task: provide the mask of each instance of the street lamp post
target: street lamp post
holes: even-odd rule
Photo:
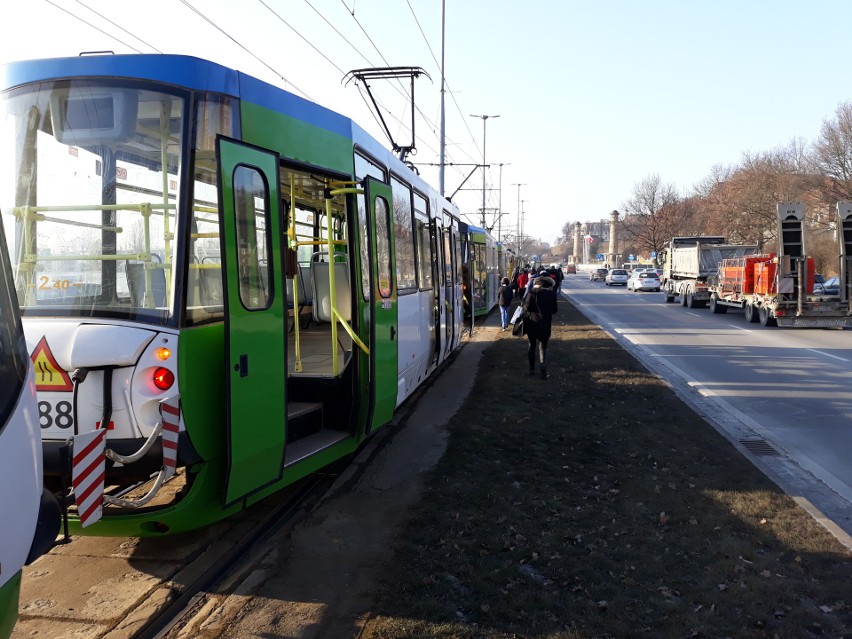
[[[470,114],[470,117],[482,118],[483,122],[483,154],[482,169],[483,173],[482,194],[482,223],[483,229],[486,225],[485,217],[486,199],[486,176],[485,172],[486,168],[486,123],[489,118],[497,118],[501,116],[497,115],[482,115]]]

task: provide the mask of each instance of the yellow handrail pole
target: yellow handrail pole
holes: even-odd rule
[[[297,272],[293,279],[293,299],[294,327],[295,353],[294,372],[302,372],[303,368],[301,358],[300,330],[300,315],[298,279],[298,255],[297,257]],[[295,196],[295,173],[290,173],[290,203],[289,218],[288,241],[288,248],[291,242],[295,242],[295,219],[296,215]]]
[[[336,309],[335,263],[332,248],[333,233],[331,199],[326,199],[327,249],[329,260],[329,297],[331,321],[332,370],[333,377],[336,377],[339,372],[339,360],[337,344],[337,324],[339,315]]]
[[[151,211],[150,207],[143,207],[140,211],[143,217],[144,222],[143,226],[145,254],[144,267],[145,289],[143,295],[143,308],[154,308],[154,303],[152,285],[152,280],[150,266],[152,260],[150,236],[150,221]]]
[[[354,332],[350,325],[340,316],[336,309],[334,309],[333,312],[342,326],[353,340],[365,354],[369,355],[369,349],[360,339]]]

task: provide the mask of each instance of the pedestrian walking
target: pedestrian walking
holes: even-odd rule
[[[509,278],[504,277],[501,282],[501,286],[498,292],[498,303],[500,308],[502,331],[506,331],[508,327],[509,313],[509,309],[512,303],[514,295]]]
[[[528,281],[529,277],[528,268],[523,268],[520,273],[518,279],[518,294],[520,299],[524,299],[523,298],[526,292],[526,288]]]
[[[557,297],[554,289],[555,283],[553,279],[546,275],[539,275],[534,282],[523,302],[523,307],[526,312],[524,320],[524,329],[529,341],[528,353],[529,373],[532,377],[536,373],[535,365],[536,353],[538,350],[539,370],[541,379],[546,380],[549,376],[547,372],[547,348],[551,333],[552,321],[552,316],[557,310]]]
[[[523,297],[526,298],[526,297],[538,278],[543,275],[547,275],[546,270],[542,268],[540,271],[533,270],[529,277]]]

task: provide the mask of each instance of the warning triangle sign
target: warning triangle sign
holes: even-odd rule
[[[73,390],[73,385],[66,371],[58,365],[47,343],[46,338],[43,336],[35,348],[31,357],[35,369],[36,391],[69,392]]]

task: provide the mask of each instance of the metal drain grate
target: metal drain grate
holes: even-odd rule
[[[739,443],[743,445],[752,454],[764,456],[778,456],[779,452],[775,449],[764,439],[740,439]]]

